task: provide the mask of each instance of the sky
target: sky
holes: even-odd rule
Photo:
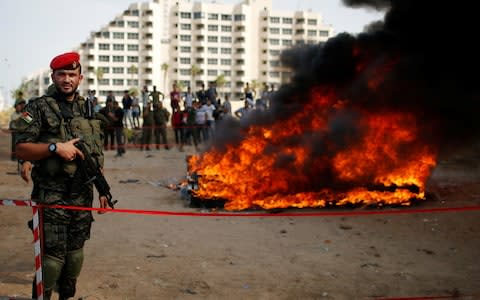
[[[13,101],[9,92],[19,87],[22,80],[31,74],[48,67],[51,58],[60,53],[68,51],[78,46],[89,37],[90,32],[98,30],[124,11],[135,0],[83,0],[79,1],[63,0],[0,0],[0,40],[3,44],[0,48],[0,92],[7,105],[11,105]],[[320,13],[323,17],[325,23],[333,26],[336,32],[348,32],[354,34],[363,31],[363,27],[373,21],[382,19],[385,13],[361,8],[354,9],[344,6],[340,0],[273,0],[273,11],[310,10]],[[237,4],[241,0],[216,0],[218,2]],[[140,1],[145,2],[150,0]]]

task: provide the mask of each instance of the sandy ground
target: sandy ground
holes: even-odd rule
[[[96,215],[91,238],[85,246],[86,257],[83,270],[79,279],[76,299],[367,299],[379,299],[405,297],[446,297],[441,299],[480,299],[480,267],[478,256],[480,245],[480,211],[473,210],[433,213],[357,216],[290,217],[198,217],[142,215],[115,213]],[[202,209],[188,207],[177,192],[151,184],[151,182],[174,182],[185,175],[185,155],[193,153],[189,147],[186,152],[160,150],[147,153],[129,149],[125,157],[115,159],[113,150],[106,152],[106,175],[119,208],[197,212]],[[0,296],[28,297],[34,268],[32,237],[25,224],[32,214],[29,208],[0,207]],[[480,205],[480,158],[473,150],[453,160],[441,162],[435,171],[429,184],[431,199],[402,209],[459,207]],[[23,183],[18,175],[12,175],[16,170],[16,164],[8,160],[8,135],[0,134],[0,199],[27,199],[32,186]],[[387,211],[399,208],[357,208],[334,209],[338,212]],[[283,210],[287,212],[321,212],[325,210],[304,209],[300,210]]]

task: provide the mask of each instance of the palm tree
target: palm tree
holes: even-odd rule
[[[258,80],[254,80],[256,79],[252,80],[251,85],[250,87],[255,91],[254,94],[254,98],[258,98],[258,92],[259,94],[258,90],[261,86],[261,85]]]
[[[128,69],[129,74],[131,74],[132,84],[133,86],[133,83],[134,75],[138,73],[138,70],[137,65],[136,67],[133,63]]]
[[[97,81],[97,91],[99,88],[99,81],[101,81],[102,80],[104,76],[104,72],[103,68],[96,68],[95,72]]]
[[[163,88],[164,86],[163,90],[166,91],[168,90],[167,87],[166,81],[167,77],[167,72],[169,68],[169,65],[167,63],[163,63],[161,66],[161,70],[163,71]]]
[[[200,74],[202,70],[201,69],[201,68],[196,65],[192,65],[191,67],[192,85],[192,92],[195,92],[196,88],[196,76]]]
[[[215,81],[216,85],[220,92],[221,93],[222,88],[225,86],[226,82],[225,76],[226,75],[222,74],[218,76]]]

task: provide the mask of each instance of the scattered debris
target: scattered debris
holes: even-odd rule
[[[425,249],[417,249],[418,252],[423,252],[429,255],[435,255],[435,252],[431,250]]]
[[[196,292],[188,288],[186,289],[184,289],[183,292],[189,294],[193,295],[198,294]]]
[[[163,258],[167,257],[167,255],[163,254],[159,255],[147,255],[146,258]]]
[[[141,180],[135,179],[129,179],[125,180],[121,180],[118,182],[124,184],[129,183],[137,183]]]

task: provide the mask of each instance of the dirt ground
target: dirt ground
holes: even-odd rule
[[[120,213],[96,214],[91,239],[86,243],[84,268],[79,279],[76,299],[93,300],[102,299],[383,299],[425,297],[441,299],[480,299],[480,266],[478,257],[480,246],[480,212],[476,210],[434,213],[420,213],[385,215],[298,217],[198,217],[141,215]],[[175,182],[186,174],[185,156],[193,151],[188,147],[185,153],[174,149],[145,152],[129,149],[124,157],[115,159],[113,150],[106,152],[106,175],[119,208],[189,212],[205,211],[197,208],[190,208],[177,192],[154,185],[158,182]],[[34,267],[32,236],[25,224],[32,214],[29,208],[0,207],[0,299],[6,296],[29,297]],[[480,152],[469,151],[450,160],[440,162],[429,183],[430,199],[405,208],[337,208],[336,212],[380,211],[476,206],[480,205]],[[15,175],[16,164],[8,158],[9,135],[0,132],[0,199],[27,199],[32,188]],[[319,212],[324,210],[304,209],[283,212]]]

